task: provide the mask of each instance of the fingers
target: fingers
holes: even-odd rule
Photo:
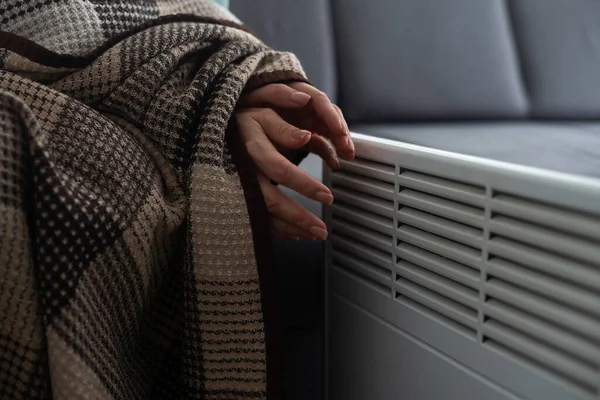
[[[251,111],[248,115],[256,121],[262,128],[272,142],[285,148],[290,149],[298,148],[307,144],[311,137],[311,132],[306,130],[302,130],[282,119],[274,110],[266,108]]]
[[[302,82],[291,83],[289,86],[310,95],[314,110],[321,118],[321,119],[330,131],[337,136],[342,136],[346,135],[346,128],[343,120],[340,116],[327,96],[322,92],[312,86]]]
[[[351,137],[349,133],[349,128],[341,110],[338,106],[334,104],[333,106],[336,111],[344,123],[347,134],[346,138],[339,138],[338,143],[340,150],[340,154],[344,159],[349,160],[354,159],[355,155],[355,147]]]
[[[250,156],[261,172],[270,179],[297,192],[302,195],[325,204],[330,204],[334,201],[331,192],[325,185],[312,177],[293,164],[280,153],[271,142],[270,137],[285,136],[286,128],[281,128],[282,124],[288,124],[283,121],[265,121],[266,117],[257,119],[244,113],[237,114],[241,137]]]
[[[288,85],[284,84],[270,84],[244,95],[240,102],[242,107],[272,107],[286,111],[296,112],[308,105],[318,121],[315,125],[319,127],[317,131],[330,139],[341,158],[348,160],[353,159],[355,154],[354,145],[350,137],[348,126],[339,107],[335,106],[323,92],[306,83],[296,82]],[[277,143],[288,148],[297,148],[297,145],[291,146],[287,143]],[[297,132],[300,138],[302,133]],[[307,136],[306,130],[302,132]],[[308,120],[313,118],[304,118]]]
[[[329,132],[319,132],[329,137],[342,158],[347,159],[353,159],[355,151],[349,132],[347,124],[340,109],[332,104],[327,95],[315,88],[305,83],[299,82],[289,84],[293,88],[306,93],[310,95],[312,107],[317,115]]]
[[[342,120],[345,126],[345,129],[347,133],[346,143],[350,151],[347,153],[348,157],[347,159],[353,159],[355,155],[355,147],[349,132],[349,128],[345,119],[342,111],[337,105],[333,104],[333,106],[336,111]]]
[[[336,169],[340,168],[340,163],[336,153],[335,149],[330,142],[326,139],[319,135],[313,135],[310,140],[306,147],[312,153],[316,154],[323,159],[328,166],[332,169]]]
[[[239,105],[246,107],[260,107],[295,108],[300,108],[306,106],[309,102],[312,96],[302,91],[298,91],[287,85],[283,84],[269,84],[246,94],[242,98]]]
[[[277,239],[298,241],[300,238],[304,238],[312,240],[317,238],[308,232],[297,227],[290,223],[284,221],[278,218],[271,216],[270,221],[271,232],[273,237]]]
[[[297,192],[302,195],[320,202],[324,204],[331,204],[333,200],[330,190],[322,183],[312,177],[293,164],[277,151],[265,135],[257,135],[251,139],[245,141],[247,150],[250,156],[263,174],[274,181]]]
[[[333,104],[332,105],[333,107],[343,123],[345,132],[349,134],[349,128],[345,119],[342,111],[337,105]]]
[[[305,209],[299,204],[287,196],[278,188],[270,183],[268,178],[259,174],[258,179],[260,186],[269,214],[285,223],[302,230],[305,234],[324,240],[327,238],[327,229],[325,223],[316,216]]]

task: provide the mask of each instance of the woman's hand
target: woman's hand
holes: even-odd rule
[[[333,168],[340,167],[335,153],[344,159],[349,160],[354,158],[354,146],[352,142],[347,124],[340,108],[331,102],[327,95],[312,86],[302,82],[287,84],[271,84],[256,90],[244,96],[241,101],[241,106],[252,107],[269,107],[274,109],[289,123],[299,128],[309,131],[314,134],[308,144],[308,150],[319,155]],[[338,164],[331,166],[331,161]]]
[[[327,96],[311,86],[304,83],[294,83],[289,85],[275,84],[265,86],[244,96],[239,103],[241,107],[236,113],[236,117],[242,139],[248,152],[260,171],[258,179],[271,219],[271,231],[276,238],[297,240],[301,237],[327,239],[327,227],[320,219],[287,196],[277,187],[271,184],[270,179],[307,197],[325,204],[330,204],[334,201],[331,192],[325,185],[312,177],[293,164],[282,155],[280,150],[304,148],[321,156],[331,168],[339,167],[338,156],[348,160],[354,158],[354,147],[349,134],[347,125],[339,108],[331,103]]]

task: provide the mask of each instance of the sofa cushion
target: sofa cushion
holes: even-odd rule
[[[511,0],[510,4],[515,36],[518,45],[524,77],[531,102],[531,116],[541,118],[591,118],[600,119],[600,2],[588,0]]]
[[[568,173],[600,178],[600,123],[446,123],[442,124],[365,125],[352,126],[352,131],[364,134],[452,152],[533,167]]]
[[[340,103],[351,121],[378,122],[405,120],[496,118],[520,118],[527,115],[528,106],[519,68],[507,9],[504,0],[404,0],[400,1],[378,0],[332,0],[340,80]]]
[[[334,99],[336,94],[336,70],[329,4],[327,0],[234,0],[230,0],[230,10],[256,33],[267,44],[277,49],[295,53],[301,61],[310,81]]]

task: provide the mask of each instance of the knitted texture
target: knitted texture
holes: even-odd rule
[[[281,396],[276,380],[279,368],[271,356],[282,349],[270,348],[274,319],[264,306],[272,304],[268,263],[266,213],[252,167],[229,119],[243,90],[270,82],[305,79],[295,56],[270,50],[209,0],[116,1],[58,0],[17,1],[0,0],[0,131],[0,399],[273,399]]]

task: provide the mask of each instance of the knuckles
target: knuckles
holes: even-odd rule
[[[285,160],[281,162],[277,162],[272,164],[273,171],[271,175],[272,179],[281,184],[285,184],[288,180],[290,176],[291,172],[291,164]]]
[[[283,143],[287,142],[292,134],[296,129],[289,125],[284,123],[282,123],[277,126],[277,130],[276,134],[280,139]]]
[[[275,94],[280,95],[284,95],[291,91],[294,91],[290,87],[284,84],[278,83],[277,83],[269,85],[271,91]]]
[[[277,211],[280,207],[280,203],[272,197],[268,195],[264,195],[265,204],[268,212],[270,214],[276,214]]]
[[[323,92],[319,90],[313,95],[312,96],[314,99],[320,102],[324,102],[325,101],[329,102],[329,99],[327,95]]]
[[[255,162],[259,161],[264,153],[262,150],[262,146],[261,146],[260,142],[254,139],[249,139],[251,140],[246,141],[245,146],[247,151],[250,156]]]

